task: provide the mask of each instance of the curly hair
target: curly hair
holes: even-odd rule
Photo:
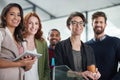
[[[25,30],[23,33],[24,39],[26,37],[28,33],[27,29],[27,25],[29,18],[33,16],[37,18],[39,22],[39,28],[36,34],[35,33],[35,38],[40,40],[44,40],[43,36],[42,38],[43,33],[41,29],[42,29],[41,21],[38,15],[34,12],[32,12],[28,13],[24,18],[24,22]]]

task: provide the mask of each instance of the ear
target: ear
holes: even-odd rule
[[[70,29],[70,25],[67,25],[67,28]]]

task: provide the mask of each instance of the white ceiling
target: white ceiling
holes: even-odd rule
[[[25,14],[26,13],[30,11],[36,11],[40,16],[43,21],[52,19],[57,18],[63,17],[66,16],[72,12],[77,11],[84,12],[88,11],[88,12],[96,10],[110,7],[120,5],[120,0],[0,0],[0,9],[1,7],[0,11],[1,13],[2,8],[8,4],[9,3],[14,3],[12,2],[19,3],[21,5],[24,10]]]

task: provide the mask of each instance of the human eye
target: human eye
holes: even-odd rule
[[[32,22],[28,22],[28,24],[32,24]]]
[[[99,22],[97,21],[93,22],[96,24]]]
[[[52,37],[54,37],[54,34],[49,35]]]
[[[71,21],[72,26],[73,25],[76,25],[78,23],[75,21]]]
[[[35,25],[39,25],[37,21],[35,24]]]
[[[73,24],[77,24],[77,22],[75,21],[73,21]]]
[[[10,13],[10,15],[14,15],[14,13]]]
[[[102,24],[105,22],[101,21],[99,22]]]
[[[21,13],[17,14],[17,16],[22,16],[19,14]]]
[[[59,34],[57,34],[56,37],[59,37]]]
[[[84,25],[84,22],[82,21],[78,23],[81,25]]]

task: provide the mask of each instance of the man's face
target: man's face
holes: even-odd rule
[[[54,30],[55,31],[51,31],[48,36],[48,40],[49,40],[51,46],[55,46],[57,42],[58,43],[61,39],[59,32]]]
[[[92,22],[93,29],[95,34],[99,35],[100,34],[104,33],[104,32],[106,25],[105,18],[103,17],[97,17],[99,18],[95,18]]]

